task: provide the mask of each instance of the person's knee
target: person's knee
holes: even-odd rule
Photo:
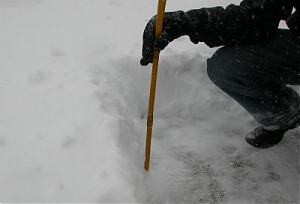
[[[223,81],[226,76],[224,73],[224,71],[227,61],[224,57],[222,52],[217,51],[212,57],[207,60],[207,74],[211,81],[218,86],[220,85],[221,81]]]
[[[241,66],[239,61],[236,56],[237,55],[237,51],[236,47],[232,46],[225,46],[216,51],[212,57],[207,61],[207,72],[208,76],[213,83],[220,87],[221,85],[221,88],[224,84],[231,83],[234,78],[239,79],[240,67]]]
[[[218,66],[213,57],[211,59],[210,57],[207,61],[207,74],[211,81],[213,82],[217,80],[219,74],[218,71]]]

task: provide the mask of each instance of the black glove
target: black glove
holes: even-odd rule
[[[159,50],[163,50],[170,42],[179,37],[184,35],[188,35],[190,28],[189,24],[190,20],[186,12],[180,11],[173,12],[166,12],[164,16],[163,26],[162,30],[162,34],[155,41],[156,18],[156,16],[152,17],[150,21],[147,24],[144,31],[143,36],[142,58],[139,63],[143,66],[145,66],[153,62],[153,58],[154,46],[156,46]]]
[[[152,17],[146,26],[143,35],[142,59],[140,61],[141,66],[145,66],[153,62],[153,58],[154,46],[160,50],[163,50],[169,43],[175,39],[184,35],[188,35],[193,43],[203,42],[204,37],[209,35],[206,30],[207,29],[208,17],[211,10],[204,8],[198,9],[190,10],[186,12],[182,11],[168,12],[165,13],[163,22],[162,33],[156,40],[155,38],[156,20],[156,16]]]

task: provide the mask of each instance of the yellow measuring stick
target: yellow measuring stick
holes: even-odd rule
[[[156,48],[154,48],[154,52],[152,68],[150,91],[148,110],[147,127],[146,141],[145,154],[145,158],[144,169],[149,172],[150,160],[151,146],[152,136],[153,118],[154,106],[155,98],[156,86],[158,67],[159,57],[160,51]],[[156,39],[161,35],[164,15],[166,3],[166,0],[158,0],[158,5],[156,23],[156,30],[155,35]]]

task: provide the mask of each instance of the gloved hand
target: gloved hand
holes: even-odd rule
[[[170,42],[179,37],[185,35],[189,35],[190,25],[190,21],[188,16],[186,12],[180,11],[176,11],[174,12],[167,12],[164,14],[164,18],[162,30],[162,34],[156,40],[155,38],[156,20],[156,16],[152,17],[150,21],[147,24],[144,31],[143,36],[142,59],[141,58],[140,63],[143,67],[153,62],[153,58],[154,46],[156,46],[159,50],[163,50]]]

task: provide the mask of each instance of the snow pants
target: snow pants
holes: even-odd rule
[[[286,130],[295,128],[296,122],[299,122],[300,116],[300,101],[299,92],[300,78],[300,37],[288,30],[283,29],[279,29],[275,37],[267,41],[249,45],[245,45],[225,46],[216,51],[212,57],[208,60],[207,67],[208,75],[212,82],[234,99],[242,106],[267,130]]]

